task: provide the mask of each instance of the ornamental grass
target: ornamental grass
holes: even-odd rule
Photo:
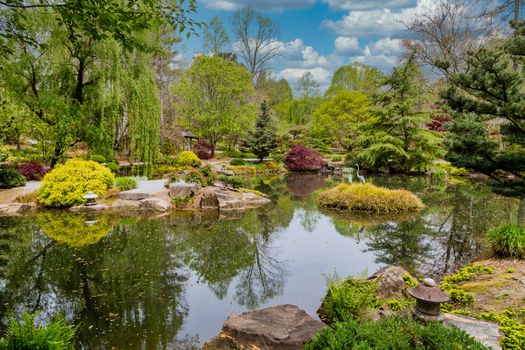
[[[507,257],[512,258],[525,259],[525,226],[510,224],[497,227],[488,232],[486,239],[496,254],[501,257]]]
[[[320,194],[318,202],[321,207],[341,211],[351,211],[371,213],[397,213],[407,211],[416,211],[421,210],[424,206],[420,199],[412,192],[405,190],[392,190],[382,187],[378,187],[371,184],[349,184],[343,183]]]

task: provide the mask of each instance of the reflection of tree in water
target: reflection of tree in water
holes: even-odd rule
[[[48,316],[57,311],[63,312],[79,326],[79,346],[86,349],[114,348],[139,349],[164,349],[177,342],[176,337],[187,311],[182,296],[186,276],[179,273],[181,264],[163,230],[160,221],[142,220],[128,225],[124,224],[116,226],[110,235],[97,244],[76,248],[54,242],[43,236],[29,230],[25,232],[20,243],[14,246],[6,279],[8,293],[1,296],[11,309],[43,310]]]
[[[295,196],[301,198],[309,197],[311,193],[318,189],[322,188],[326,183],[326,177],[316,174],[306,174],[290,173],[286,175],[286,184],[289,192]]]

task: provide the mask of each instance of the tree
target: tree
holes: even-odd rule
[[[359,63],[353,63],[355,64],[343,66],[337,69],[332,78],[331,84],[325,95],[328,96],[337,94],[342,90],[349,90],[358,91],[369,95],[378,92],[379,88],[382,84],[384,79],[384,74],[379,69]]]
[[[271,108],[281,103],[289,101],[293,99],[293,93],[291,88],[287,80],[283,79],[275,80],[270,73],[266,72],[261,72],[257,77],[255,87],[256,91],[262,100],[266,101]]]
[[[32,35],[27,35],[27,29],[26,20],[44,9],[56,15],[56,22],[61,28],[66,28],[77,37],[84,36],[95,42],[99,42],[109,38],[113,38],[126,48],[131,49],[148,47],[136,34],[154,29],[164,23],[180,33],[185,32],[188,38],[196,28],[202,25],[187,16],[196,11],[196,0],[190,0],[185,4],[172,0],[151,1],[141,0],[130,2],[124,2],[117,0],[107,0],[103,1],[91,0],[65,0],[61,2],[42,0],[31,1],[21,0],[5,0],[0,2],[0,6],[4,8],[0,15],[2,26],[0,26],[0,54],[9,54],[14,52],[5,40],[14,37],[29,44],[39,44]]]
[[[388,167],[392,171],[425,171],[433,160],[437,159],[443,155],[442,134],[424,128],[429,119],[429,113],[423,111],[423,99],[425,90],[421,80],[421,71],[415,60],[415,56],[411,55],[401,67],[396,67],[390,76],[385,80],[387,90],[377,96],[377,119],[366,127],[359,139],[361,148],[356,155],[358,159],[369,167],[376,169]]]
[[[342,147],[349,150],[353,150],[355,146],[364,124],[370,123],[371,113],[370,114],[371,102],[365,94],[357,91],[342,91],[335,95],[325,100],[314,113],[312,123],[312,127],[315,134],[321,138],[327,138],[334,142],[336,142]]]
[[[211,146],[212,156],[214,156],[217,143],[225,136],[233,132],[248,132],[255,116],[254,105],[248,102],[249,95],[253,93],[253,86],[251,74],[242,66],[234,62],[225,60],[219,57],[210,57],[202,56],[196,58],[193,64],[174,87],[174,93],[181,103],[181,111],[184,118],[182,124],[192,129],[207,140]]]
[[[319,84],[314,78],[313,74],[310,72],[305,72],[300,78],[298,82],[297,91],[299,96],[303,97],[307,99],[311,97],[318,96],[320,95]]]
[[[251,133],[247,143],[252,152],[257,156],[260,162],[272,152],[276,150],[278,146],[276,134],[271,125],[271,118],[268,104],[264,101],[260,107],[260,113],[257,119],[255,131]]]
[[[207,27],[206,27],[204,31],[203,42],[203,48],[209,52],[216,56],[225,51],[223,49],[228,42],[229,38],[225,30],[222,22],[219,17],[215,16],[211,20]]]
[[[277,55],[279,47],[278,37],[279,33],[279,26],[268,17],[255,13],[249,6],[235,12],[232,18],[232,25],[236,38],[237,53],[241,58],[250,73],[255,77],[260,73],[266,70],[268,63]]]
[[[481,172],[496,180],[501,190],[509,194],[525,193],[525,93],[523,92],[525,75],[521,66],[515,63],[521,62],[525,56],[524,42],[525,38],[525,25],[515,23],[515,34],[503,44],[496,43],[469,54],[467,58],[467,68],[464,72],[452,75],[450,87],[443,93],[443,97],[455,114],[449,128],[454,135],[446,141],[449,151],[447,158],[454,164]]]

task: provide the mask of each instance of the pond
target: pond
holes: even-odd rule
[[[42,319],[60,311],[78,327],[80,349],[192,349],[218,333],[225,318],[232,313],[286,303],[296,304],[314,316],[325,291],[326,279],[332,276],[367,275],[385,265],[400,265],[421,276],[439,277],[463,265],[483,252],[482,238],[488,229],[503,223],[517,222],[518,201],[494,195],[484,184],[459,184],[447,187],[430,187],[427,177],[374,177],[372,182],[392,188],[405,187],[417,193],[427,206],[420,214],[400,217],[339,215],[317,210],[314,190],[335,185],[338,181],[315,175],[289,175],[284,177],[254,179],[256,188],[270,195],[273,203],[261,209],[231,215],[177,213],[155,217],[115,215],[84,216],[55,211],[41,211],[32,216],[0,218],[0,314],[4,323],[9,312],[40,311]]]

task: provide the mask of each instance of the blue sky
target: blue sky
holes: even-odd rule
[[[234,11],[245,6],[251,6],[280,24],[280,54],[271,64],[271,69],[275,77],[286,79],[294,86],[298,78],[305,72],[311,72],[324,89],[328,86],[333,72],[342,65],[358,61],[379,68],[388,73],[394,65],[398,64],[402,51],[401,40],[409,35],[402,24],[411,20],[420,13],[435,5],[437,0],[281,0],[198,0],[198,14],[192,16],[197,20],[207,22],[216,15],[221,18],[230,36],[231,44],[235,41],[230,30],[230,19]],[[200,38],[193,37],[184,41],[182,52],[187,58],[203,51]]]

